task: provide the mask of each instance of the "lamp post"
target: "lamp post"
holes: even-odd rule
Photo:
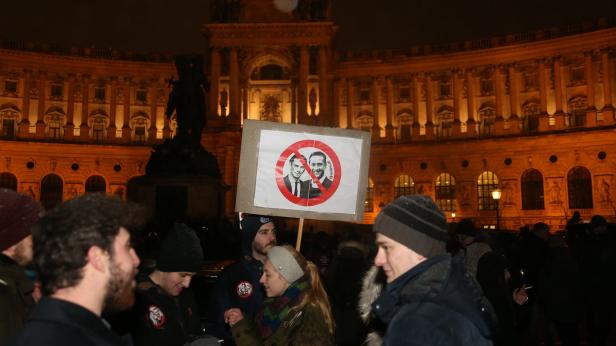
[[[494,189],[491,193],[496,205],[496,229],[498,232],[499,228],[499,201],[501,197],[501,190],[497,188],[498,189]]]

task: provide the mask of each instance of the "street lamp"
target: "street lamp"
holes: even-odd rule
[[[502,193],[501,190],[497,188],[498,189],[494,189],[492,192],[491,191],[492,197],[495,201],[496,207],[496,229],[498,232],[499,228],[499,202]]]

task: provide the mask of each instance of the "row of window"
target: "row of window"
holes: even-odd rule
[[[453,98],[453,80],[449,75],[445,75],[435,81],[436,87],[436,94],[437,99],[442,100]],[[521,92],[527,92],[536,91],[540,89],[539,80],[539,75],[537,70],[526,70],[521,75]],[[491,72],[480,73],[478,80],[478,96],[493,96],[495,92],[495,87]],[[371,82],[361,82],[357,86],[354,92],[354,96],[358,104],[367,104],[373,102]],[[413,97],[411,90],[411,82],[407,80],[399,83],[394,86],[394,97],[397,102],[413,102]],[[566,77],[568,77],[568,86],[574,86],[586,83],[585,69],[583,65],[571,66]],[[509,77],[507,74],[506,79],[505,88],[509,88]],[[381,95],[386,95],[386,88],[382,86]],[[347,104],[346,95],[344,95],[343,104]]]
[[[508,204],[513,203],[513,187],[507,182],[500,184],[497,175],[490,171],[486,171],[478,175],[476,189],[477,206],[478,210],[496,210],[499,203]],[[567,175],[567,196],[569,209],[588,209],[593,208],[593,195],[590,171],[584,167],[579,166],[571,169]],[[468,189],[457,191],[455,178],[448,173],[442,173],[435,179],[435,203],[444,211],[456,211],[458,203],[470,203],[470,193]],[[521,181],[521,197],[523,210],[545,210],[544,178],[540,171],[535,169],[529,169],[522,174]],[[409,175],[399,175],[394,182],[394,198],[404,195],[415,194],[423,194],[424,185],[417,185]],[[562,204],[561,188],[559,181],[552,181],[548,189],[550,203]],[[373,212],[374,184],[370,178],[365,206],[367,212]],[[602,202],[611,202],[609,182],[604,180],[600,189]],[[492,191],[499,188],[503,191],[500,203],[492,198]]]
[[[56,174],[48,174],[41,180],[40,189],[40,201],[42,206],[47,210],[52,208],[62,202],[64,193],[64,184],[62,179]],[[104,178],[98,175],[92,175],[85,181],[85,193],[107,192],[107,184]],[[16,176],[8,172],[0,173],[0,188],[5,188],[17,191],[17,180]],[[25,192],[35,199],[37,192],[31,189]],[[78,192],[74,192],[75,196]]]
[[[49,91],[49,98],[52,100],[63,100],[65,95],[65,84],[60,82],[52,82]],[[106,102],[108,94],[106,86],[102,86],[94,86],[93,101]],[[18,80],[6,79],[4,82],[4,93],[16,95],[18,94]],[[147,103],[148,97],[148,89],[137,89],[135,92],[135,102],[143,104]]]

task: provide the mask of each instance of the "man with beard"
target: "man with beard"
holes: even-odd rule
[[[189,286],[192,278],[200,268],[203,262],[203,253],[199,239],[193,230],[185,225],[176,223],[163,241],[156,260],[156,269],[137,284],[137,304],[135,305],[136,327],[132,332],[135,345],[177,346],[191,344],[205,345],[207,340],[211,343],[213,338],[202,336],[198,306]],[[216,345],[218,339],[213,339]]]
[[[33,282],[25,275],[25,268],[32,260],[32,243],[31,228],[38,220],[39,214],[42,210],[41,206],[31,198],[8,189],[0,189],[0,344],[6,342],[8,338],[20,329],[34,306],[36,295]]]
[[[318,180],[318,182],[313,180],[311,184],[308,198],[315,198],[321,196],[324,191],[321,189],[321,185],[326,191],[331,185],[333,181],[324,175],[327,168],[327,160],[326,156],[323,152],[319,151],[314,151],[309,157],[309,164],[312,171]]]
[[[224,320],[224,312],[231,308],[240,308],[251,320],[259,309],[264,299],[264,291],[259,281],[263,271],[263,263],[267,257],[267,253],[276,243],[276,228],[272,218],[259,215],[248,215],[241,220],[242,242],[242,251],[243,255],[241,259],[225,268],[220,275],[212,292],[207,319],[209,332],[224,340],[224,345],[234,345],[233,338]]]
[[[87,194],[65,202],[45,214],[32,232],[33,241],[34,265],[41,282],[43,297],[34,310],[29,320],[7,345],[124,345],[123,340],[111,331],[107,322],[100,317],[103,310],[124,310],[130,308],[134,302],[135,273],[140,261],[131,245],[129,230],[133,229],[135,218],[133,214],[134,208],[118,199],[106,197],[102,194]]]

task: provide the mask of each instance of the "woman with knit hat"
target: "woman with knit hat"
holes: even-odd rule
[[[237,345],[333,345],[333,321],[328,298],[320,280],[317,267],[311,262],[306,260],[303,256],[292,247],[286,245],[273,247],[268,253],[264,266],[264,272],[260,280],[264,287],[268,298],[264,302],[254,321],[245,320],[241,311],[235,308],[227,310],[224,315],[226,321],[232,328],[232,333]]]

